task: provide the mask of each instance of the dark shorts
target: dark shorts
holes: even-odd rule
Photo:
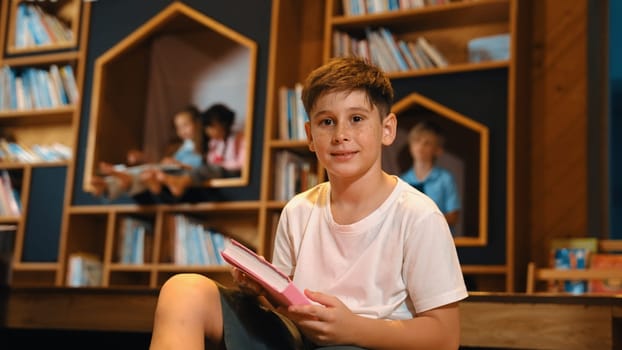
[[[231,289],[220,287],[225,345],[227,350],[309,350],[313,349],[332,350],[362,350],[363,348],[351,346],[337,346],[319,347],[304,339],[293,323],[283,316],[265,308],[255,298]]]

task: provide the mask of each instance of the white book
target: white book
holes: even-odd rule
[[[426,54],[432,61],[436,67],[444,67],[448,66],[448,62],[438,49],[431,44],[429,42],[425,37],[421,36],[417,38],[417,42],[422,48]]]

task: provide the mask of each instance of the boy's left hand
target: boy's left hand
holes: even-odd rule
[[[277,310],[284,314],[296,324],[303,334],[316,344],[320,345],[343,344],[347,343],[350,338],[347,334],[352,323],[352,319],[356,317],[337,297],[318,292],[305,290],[306,296],[313,301],[322,305],[292,305],[287,308],[281,307]]]

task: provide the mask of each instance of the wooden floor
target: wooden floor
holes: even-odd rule
[[[461,305],[461,345],[466,348],[522,349],[622,349],[622,297],[553,295],[543,294],[535,295],[473,292]],[[103,331],[123,335],[130,340],[148,341],[157,297],[157,290],[68,289],[64,288],[15,288],[2,291],[2,303],[0,307],[1,323],[5,332],[0,331],[1,339],[8,329],[13,330],[13,338],[28,330],[42,332],[55,339],[51,332],[82,331],[77,334],[96,336]]]

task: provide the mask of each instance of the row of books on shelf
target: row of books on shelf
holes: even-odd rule
[[[189,216],[181,214],[177,214],[174,218],[174,230],[172,250],[173,256],[173,262],[178,265],[224,265],[225,263],[220,253],[225,247],[225,235],[213,228],[207,227],[199,220]]]
[[[220,254],[225,248],[226,240],[225,235],[212,228],[206,227],[199,220],[186,215],[176,214],[173,221],[174,225],[170,245],[173,263],[182,266],[218,266],[227,264]],[[118,263],[130,265],[140,265],[150,261],[152,252],[153,224],[147,219],[127,216],[122,218],[120,224],[119,238],[117,246],[117,257]],[[101,286],[103,263],[101,257],[95,254],[87,252],[77,252],[69,255],[66,282],[69,287]]]
[[[143,264],[150,260],[153,232],[153,226],[151,221],[134,217],[126,216],[121,219],[120,226],[118,252],[118,262],[124,264]]]
[[[307,114],[301,99],[303,85],[300,83],[296,83],[293,88],[284,86],[279,89],[279,138],[285,140],[306,140],[306,134],[304,125],[308,118]]]
[[[365,58],[372,62],[387,72],[394,72],[433,68],[438,67],[446,67],[449,63],[446,57],[433,45],[424,37],[420,36],[414,41],[407,41],[400,39],[396,39],[390,31],[386,27],[381,27],[374,29],[367,27],[365,31],[365,38],[357,38],[341,31],[335,31],[333,34],[333,47],[335,56],[356,56]]]
[[[550,260],[550,265],[556,269],[622,269],[622,252],[609,252],[599,251],[598,238],[588,237],[574,238],[556,238],[551,241]],[[574,294],[594,293],[609,294],[615,294],[622,293],[622,280],[610,278],[611,279],[579,280],[563,280],[550,282],[548,286],[548,291],[553,292],[562,292]]]
[[[73,104],[78,100],[79,94],[72,66],[68,64],[60,67],[53,63],[48,69],[33,67],[16,68],[4,65],[0,70],[0,111],[5,110],[25,110],[47,108],[51,108]]]
[[[19,193],[17,189],[13,184],[13,182],[9,173],[6,169],[2,169],[0,177],[0,216],[17,216],[21,215],[22,209],[21,201]]]
[[[342,0],[343,9],[346,16],[350,16],[372,14],[390,11],[395,11],[420,8],[429,6],[446,4],[452,2],[458,2],[462,0]]]
[[[50,144],[38,144],[28,145],[17,142],[9,141],[4,138],[0,138],[0,162],[19,163],[28,163],[51,162],[71,160],[72,156],[72,151],[70,147],[58,142],[54,142]]]
[[[65,23],[55,16],[45,12],[39,5],[22,1],[18,6],[15,21],[14,42],[16,48],[25,48],[67,43],[72,42],[74,34],[70,28]]]
[[[424,36],[419,36],[413,41],[408,41],[396,38],[390,30],[384,27],[373,29],[367,26],[364,38],[359,38],[342,31],[334,31],[333,36],[333,51],[336,56],[353,56],[364,57],[388,72],[396,72],[422,69],[439,68],[447,67],[450,63],[446,56]],[[469,63],[508,60],[510,56],[510,37],[508,33],[499,33],[470,39],[466,44],[466,56]]]
[[[275,182],[274,186],[275,192],[275,200],[285,201],[291,199],[294,195],[312,187],[318,183],[318,175],[313,169],[311,160],[292,151],[288,150],[281,150],[275,153]]]

